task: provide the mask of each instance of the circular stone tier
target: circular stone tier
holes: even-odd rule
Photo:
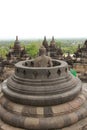
[[[84,129],[87,125],[86,126],[87,118],[86,120],[87,114],[87,92],[83,93],[82,85],[80,81],[77,77],[75,77],[69,72],[67,63],[63,61],[56,60],[52,60],[53,64],[53,67],[33,67],[35,61],[31,60],[29,61],[24,61],[20,62],[15,65],[15,73],[7,80],[2,83],[2,91],[0,95],[0,129],[3,130],[61,130],[74,130],[79,130],[83,127]],[[82,119],[82,124],[78,122],[81,122]]]
[[[70,74],[68,70],[68,66],[66,62],[63,61],[53,60],[53,67],[32,67],[33,65],[33,60],[29,60],[31,61],[24,61],[20,62],[15,65],[15,74],[10,77],[7,81],[6,84],[4,84],[2,89],[4,94],[11,100],[17,103],[40,106],[53,105],[60,104],[71,100],[77,96],[81,90],[81,83],[79,79],[78,78],[74,78],[73,75]]]

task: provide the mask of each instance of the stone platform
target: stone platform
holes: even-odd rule
[[[33,60],[29,60],[31,61],[24,61],[20,62],[15,65],[15,73],[7,80],[2,83],[1,88],[2,88],[0,102],[0,129],[3,130],[81,130],[86,130],[87,124],[87,94],[86,85],[83,85],[80,80],[76,77],[73,76],[68,70],[68,66],[66,62],[55,60],[53,60],[53,67],[33,67]]]

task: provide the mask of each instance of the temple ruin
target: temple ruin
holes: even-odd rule
[[[10,49],[7,55],[6,54],[7,60],[8,61],[11,63],[15,63],[21,60],[25,60],[27,58],[25,57],[29,57],[28,56],[26,52],[25,47],[21,47],[20,42],[18,39],[18,36],[16,36],[16,39],[12,48],[11,46]]]
[[[87,40],[86,40],[81,48],[79,44],[77,50],[75,53],[75,58],[76,58],[75,62],[74,67],[77,71],[79,73],[79,77],[81,80],[86,82],[87,80]]]
[[[47,54],[48,55],[52,58],[55,59],[63,59],[63,53],[61,47],[57,47],[54,37],[53,35],[52,38],[52,40],[51,40],[49,45],[46,39],[46,37],[44,37],[44,39],[42,43],[42,45],[46,48]]]
[[[83,87],[81,82],[78,78],[73,76],[68,69],[68,64],[65,62],[60,60],[52,59],[51,58],[52,65],[48,67],[47,65],[42,67],[41,66],[39,67],[35,65],[36,59],[32,59],[32,60],[21,61],[15,64],[15,72],[6,80],[1,84],[0,101],[0,129],[3,130],[85,130],[87,127],[87,92],[85,88]],[[39,58],[41,58],[40,55]]]

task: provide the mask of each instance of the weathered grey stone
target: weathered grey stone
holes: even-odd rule
[[[15,73],[7,80],[2,84],[2,88],[0,100],[0,127],[2,130],[6,130],[6,126],[8,130],[64,130],[75,129],[73,130],[85,129],[87,124],[86,122],[87,114],[87,98],[86,94],[87,94],[85,87],[84,86],[82,90],[82,84],[80,80],[76,77],[75,77],[69,72],[67,63],[63,61],[57,60],[52,60],[53,64],[53,66],[49,67],[32,67],[32,63],[34,63],[34,60],[30,60],[28,61],[24,61],[20,62],[15,65]],[[82,119],[83,124],[79,123]]]
[[[83,82],[87,82],[87,40],[86,40],[81,48],[79,44],[78,47],[78,48],[76,52],[75,51],[75,56],[76,58],[74,66],[73,66],[76,71],[78,72],[78,76]]]

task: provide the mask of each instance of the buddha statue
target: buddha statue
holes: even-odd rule
[[[44,40],[43,40],[42,44],[46,49],[47,51],[48,49],[48,43],[46,39],[46,36],[44,36]]]
[[[40,46],[42,47],[39,49],[39,57],[37,57],[34,61],[34,66],[37,67],[48,67],[52,66],[52,62],[50,57],[48,56],[46,56],[46,48],[44,46]]]
[[[50,42],[50,48],[51,46],[54,50],[56,48],[56,44],[54,38],[54,36],[52,36],[52,40]]]

